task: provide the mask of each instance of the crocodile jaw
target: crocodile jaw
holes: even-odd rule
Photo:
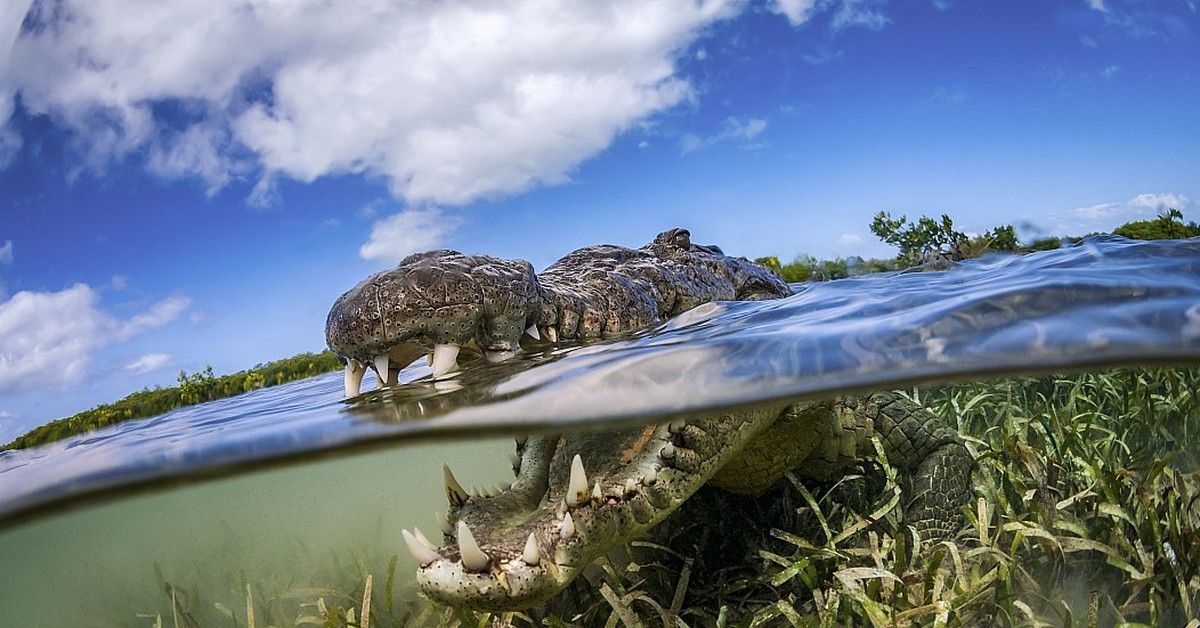
[[[510,489],[488,495],[468,494],[448,473],[447,494],[451,504],[449,516],[442,523],[446,545],[435,548],[415,540],[407,543],[419,565],[417,582],[425,595],[444,604],[488,610],[516,610],[530,607],[559,593],[584,567],[603,554],[634,539],[667,517],[778,415],[778,408],[762,408],[699,420],[591,434],[531,437],[521,448],[519,476]],[[406,542],[416,535],[405,532]]]

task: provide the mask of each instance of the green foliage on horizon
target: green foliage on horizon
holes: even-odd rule
[[[1153,220],[1131,221],[1114,230],[1114,234],[1133,239],[1144,240],[1175,239],[1181,239],[1200,236],[1200,226],[1195,222],[1184,223],[1182,214],[1178,209],[1170,208]]]
[[[970,237],[954,228],[952,219],[946,214],[942,214],[940,221],[922,215],[914,224],[903,214],[898,219],[892,218],[889,212],[879,211],[870,226],[871,231],[884,242],[898,247],[900,251],[896,261],[903,267],[916,266],[933,260],[946,259],[956,261],[979,257],[988,252],[1021,252],[1022,248],[1017,240],[1014,227],[1010,225],[1001,225],[974,237]]]
[[[867,259],[857,256],[827,260],[818,260],[810,255],[799,255],[790,264],[782,264],[777,256],[755,258],[756,262],[765,266],[790,283],[810,281],[826,281],[880,272],[897,270],[898,266],[891,260]]]
[[[114,403],[102,405],[38,427],[4,445],[0,450],[28,448],[71,437],[82,433],[129,420],[153,417],[177,408],[233,396],[254,390],[302,379],[342,368],[331,352],[325,351],[317,354],[306,353],[256,366],[250,369],[229,375],[214,376],[211,366],[191,375],[182,370],[177,379],[179,385],[174,387],[147,389],[133,393]]]

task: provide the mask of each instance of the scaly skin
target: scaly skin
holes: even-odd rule
[[[529,262],[468,255],[442,250],[408,256],[394,269],[372,275],[336,300],[325,324],[327,343],[335,355],[352,366],[373,366],[381,377],[392,382],[394,373],[438,345],[457,347],[472,341],[489,357],[502,359],[518,349],[522,333],[531,328],[548,341],[601,338],[644,329],[701,304],[717,300],[751,300],[777,298],[791,294],[787,284],[764,267],[745,259],[725,256],[717,247],[692,244],[687,230],[673,228],[639,249],[605,245],[584,248],[567,255],[536,277]]]
[[[665,518],[705,483],[744,494],[758,495],[790,469],[805,477],[832,479],[874,451],[872,438],[877,438],[891,462],[912,474],[914,491],[905,518],[924,539],[941,539],[955,532],[970,494],[971,458],[957,435],[922,408],[891,392],[782,406],[776,404],[638,428],[592,433],[532,437],[518,443],[517,477],[512,487],[492,496],[467,494],[446,470],[450,513],[442,523],[445,545],[437,548],[417,531],[404,533],[407,545],[420,564],[418,583],[427,596],[448,604],[485,609],[524,609],[555,595],[598,556],[633,539]],[[326,332],[330,348],[347,363],[347,395],[355,395],[365,365],[372,365],[383,381],[434,346],[435,373],[454,367],[437,353],[473,340],[487,356],[503,358],[518,349],[522,332],[531,327],[544,339],[596,338],[642,329],[710,300],[779,298],[791,293],[786,284],[758,264],[723,255],[718,248],[693,245],[686,230],[674,229],[638,250],[603,245],[574,251],[536,277],[529,263],[440,251],[407,257],[396,269],[374,275],[340,297],[329,314]]]

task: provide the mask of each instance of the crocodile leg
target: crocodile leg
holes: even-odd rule
[[[894,392],[882,392],[839,400],[839,406],[859,419],[869,418],[890,463],[908,472],[912,480],[911,496],[905,512],[905,521],[917,531],[923,541],[938,541],[952,537],[961,527],[963,508],[972,498],[971,475],[974,462],[958,434],[925,408]],[[860,443],[860,447],[870,447],[869,443]]]

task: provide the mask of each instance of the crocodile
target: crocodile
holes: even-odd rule
[[[447,466],[443,468],[450,513],[439,519],[444,543],[433,544],[418,528],[401,534],[418,565],[417,580],[424,595],[449,605],[492,610],[529,608],[561,592],[590,562],[650,530],[705,484],[741,494],[759,496],[789,471],[806,478],[835,479],[879,450],[913,478],[904,520],[924,541],[946,539],[960,527],[963,508],[971,496],[970,477],[973,461],[958,434],[924,409],[896,392],[878,392],[785,404],[774,403],[679,418],[663,424],[560,435],[536,435],[518,439],[512,485],[496,493],[467,493]],[[780,299],[792,293],[788,285],[768,269],[750,260],[725,255],[718,246],[693,244],[687,229],[671,229],[638,249],[603,244],[574,251],[536,275],[528,262],[440,250],[408,256],[395,268],[372,275],[337,299],[326,321],[327,344],[345,365],[345,394],[358,395],[366,370],[374,370],[381,387],[395,382],[398,370],[426,355],[437,379],[456,371],[460,348],[471,343],[490,361],[503,361],[515,355],[525,334],[535,343],[608,338],[645,329],[708,301]]]

